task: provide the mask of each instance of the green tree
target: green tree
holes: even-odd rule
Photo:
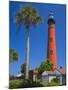
[[[25,76],[25,66],[27,65],[23,64],[21,66],[21,74],[22,72]]]
[[[25,73],[25,79],[28,80],[29,78],[29,73],[28,75],[29,71],[29,35],[30,25],[36,26],[41,20],[41,18],[38,13],[38,12],[35,8],[31,8],[33,7],[31,6],[27,5],[29,6],[21,6],[19,11],[16,13],[16,17],[14,18],[16,18],[16,22],[19,27],[21,27],[23,23],[25,25],[26,31],[26,65],[25,70],[26,68]]]
[[[13,49],[9,49],[9,61],[10,63],[14,61],[17,61],[19,56],[18,57],[18,53]]]
[[[9,75],[9,80],[14,80],[16,78],[12,75]]]
[[[39,67],[37,68],[38,72],[38,73],[42,73],[44,71],[48,71],[53,70],[53,64],[52,66],[51,61],[50,63],[48,59],[47,61],[41,63]]]

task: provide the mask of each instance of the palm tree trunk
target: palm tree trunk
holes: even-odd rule
[[[26,66],[25,70],[26,68],[25,73],[25,79],[28,80],[29,78],[29,28],[27,28],[26,31]]]

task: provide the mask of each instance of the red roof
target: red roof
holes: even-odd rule
[[[58,69],[57,69],[60,73],[65,74],[66,74],[66,72],[65,68],[60,68]]]
[[[66,70],[63,68],[55,68],[54,70],[50,71],[46,71],[48,75],[54,75],[54,71],[57,70],[58,71],[63,75],[67,74],[66,73]]]

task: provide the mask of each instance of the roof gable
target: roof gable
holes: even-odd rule
[[[60,71],[56,70],[55,71],[54,69],[53,74],[58,75],[62,75],[62,73]]]
[[[41,74],[42,76],[49,75],[65,75],[66,73],[64,68],[60,69],[55,69],[52,71],[45,71]]]
[[[41,75],[43,76],[48,75],[47,71],[44,71]]]

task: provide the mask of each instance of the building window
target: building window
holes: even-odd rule
[[[51,43],[53,40],[53,38],[51,36],[50,39],[49,39]]]
[[[50,55],[53,55],[53,50],[50,50]]]

